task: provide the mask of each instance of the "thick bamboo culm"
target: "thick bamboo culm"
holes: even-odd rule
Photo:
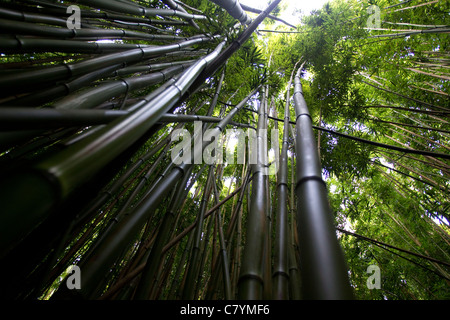
[[[8,58],[36,55],[36,59],[0,63],[0,193],[0,273],[11,275],[4,282],[3,297],[18,299],[128,299],[133,300],[160,299],[252,299],[349,298],[345,268],[325,206],[327,201],[315,148],[310,150],[312,125],[302,96],[299,74],[295,77],[296,136],[292,138],[296,141],[297,181],[289,176],[288,160],[291,96],[287,93],[278,176],[268,177],[268,148],[264,134],[273,118],[269,116],[271,89],[268,85],[257,84],[232,101],[227,84],[227,62],[250,38],[259,25],[281,1],[273,1],[252,21],[237,0],[212,1],[234,24],[235,39],[227,39],[223,34],[210,34],[207,28],[210,17],[176,0],[156,2],[110,0],[80,1],[81,29],[67,29],[67,3],[44,0],[8,1],[0,9],[0,51]],[[244,128],[257,134],[256,164],[245,154],[244,164],[236,166],[229,186],[223,164],[199,164],[195,161],[227,127]],[[202,121],[202,139],[187,161],[180,152],[171,158],[174,145],[172,134],[177,130],[190,130]],[[63,284],[73,263],[82,269],[81,290],[72,290]],[[258,103],[257,122],[239,116],[254,103]],[[289,183],[295,183],[297,200],[289,191]],[[195,132],[189,142],[198,142]]]
[[[303,95],[300,77],[303,63],[295,77],[293,98],[295,107],[296,119],[296,151],[297,161],[295,190],[297,195],[297,225],[299,238],[301,271],[303,286],[303,298],[308,299],[352,299],[352,292],[348,278],[345,260],[334,231],[332,213],[328,203],[326,185],[322,178],[321,166],[317,151],[316,142],[312,129],[312,122],[306,102]]]

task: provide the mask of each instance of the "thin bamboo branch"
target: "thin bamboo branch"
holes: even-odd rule
[[[450,112],[440,111],[424,110],[409,108],[399,107],[395,106],[381,105],[374,105],[370,106],[361,106],[361,108],[384,108],[396,110],[400,110],[417,113],[430,114],[440,114],[446,116],[450,114]]]
[[[172,9],[178,11],[188,14],[188,12],[181,6],[177,3],[172,0],[163,0],[164,3]],[[198,30],[200,30],[200,28],[193,19],[190,19],[188,20],[191,25]]]
[[[447,27],[447,25],[428,25],[418,24],[406,23],[396,22],[382,21],[383,23],[399,25],[411,26],[420,27],[430,28],[443,27]]]
[[[450,133],[450,130],[446,130],[438,128],[430,127],[419,126],[403,123],[396,122],[383,120],[374,117],[370,120],[377,122],[390,124],[402,126],[411,127],[424,130],[434,131],[446,133]]]
[[[423,105],[432,108],[448,111],[448,109],[443,107],[438,106],[422,101],[400,94],[391,90],[376,86],[367,82],[363,80],[359,80],[362,82],[377,89],[394,94],[398,96],[415,102],[421,105]]]
[[[291,31],[275,30],[270,30],[262,29],[258,29],[257,32],[262,32],[279,33],[303,33],[305,32],[297,31]]]
[[[449,94],[439,90],[439,91],[429,89],[421,87],[415,86],[416,85],[412,85],[409,87],[413,88],[436,94],[441,94],[439,95],[447,96],[448,98]]]
[[[167,243],[168,244],[164,247],[163,252],[167,251],[171,248],[185,236],[191,231],[195,228],[196,223],[193,223],[185,229],[178,235]],[[244,186],[241,186],[235,190],[231,194],[206,212],[204,217],[206,218],[213,213],[222,205],[230,199],[239,192],[240,192],[243,187]]]
[[[432,1],[408,7],[397,9],[385,12],[385,14],[396,12],[412,9],[414,9],[423,6],[439,2],[439,0],[434,0]]]
[[[174,0],[174,2],[179,4],[182,5],[182,6],[187,8],[198,13],[203,14],[203,12],[199,10],[184,3],[180,1],[176,0]]]

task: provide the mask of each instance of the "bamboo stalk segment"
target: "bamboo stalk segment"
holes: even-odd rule
[[[321,167],[314,136],[312,129],[312,123],[308,108],[304,99],[300,79],[303,64],[298,70],[294,80],[295,86],[293,97],[296,115],[296,137],[297,175],[295,188],[298,200],[297,209],[297,225],[299,237],[301,271],[303,284],[303,298],[308,299],[351,299],[353,295],[348,280],[346,264],[334,230],[331,210],[328,203],[326,186],[322,178]]]
[[[172,85],[166,91],[159,99],[153,100],[136,112],[132,113],[125,117],[117,119],[87,138],[53,156],[43,160],[30,170],[29,176],[38,178],[47,177],[46,185],[56,193],[52,200],[48,199],[49,192],[41,197],[37,205],[31,201],[25,201],[30,207],[17,207],[13,205],[5,209],[5,213],[2,217],[1,228],[6,228],[2,235],[2,252],[13,245],[17,241],[28,233],[32,227],[49,214],[49,210],[60,201],[68,197],[73,191],[84,183],[104,166],[118,156],[128,147],[146,133],[159,119],[165,113],[176,104],[178,100],[189,87],[208,62],[219,53],[224,44],[222,42],[213,53],[192,66]],[[10,227],[12,223],[8,220],[14,217],[19,217],[24,221],[29,219],[29,224],[15,224],[15,228]],[[21,179],[27,185],[29,180],[13,176],[5,181],[11,179],[20,184]],[[21,190],[20,185],[15,190]],[[14,200],[17,196],[11,196]],[[29,196],[34,196],[32,192]]]

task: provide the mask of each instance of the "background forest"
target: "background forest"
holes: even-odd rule
[[[185,0],[97,0],[87,1],[13,0],[0,3],[0,200],[3,206],[0,214],[1,274],[10,275],[1,282],[3,299],[161,299],[276,299],[293,300],[310,298],[307,269],[314,266],[304,257],[305,251],[320,252],[320,243],[301,240],[303,200],[300,191],[300,159],[315,153],[320,161],[320,177],[327,185],[326,201],[333,226],[330,235],[340,245],[353,298],[365,300],[450,300],[450,125],[449,73],[450,63],[450,2],[442,0],[375,1],[331,0],[319,10],[297,13],[298,21],[284,21],[280,15],[287,6],[283,1],[268,2],[264,11],[229,1]],[[202,121],[202,130],[278,130],[278,142],[269,135],[268,148],[257,149],[270,163],[271,174],[262,177],[260,164],[251,164],[246,154],[244,163],[174,164],[172,156],[177,144],[170,136],[178,128],[194,134],[194,121]],[[298,112],[300,102],[305,100],[313,134],[309,149],[298,149],[304,138],[299,127],[305,113]],[[81,269],[81,289],[70,290],[66,285],[74,264]],[[379,267],[380,287],[370,289],[368,267]],[[221,141],[238,156],[237,139]],[[80,7],[80,26],[72,10],[66,11],[69,4]]]

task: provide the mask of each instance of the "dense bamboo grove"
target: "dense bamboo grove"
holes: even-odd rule
[[[263,10],[239,4],[236,0],[71,1],[27,0],[2,2],[0,9],[0,164],[0,245],[3,299],[197,300],[266,299],[449,299],[449,164],[448,33],[448,4],[443,1],[375,1],[382,12],[379,25],[366,28],[372,16],[367,4],[356,1],[334,1],[292,23],[278,17],[283,1],[270,1]],[[381,269],[381,287],[369,288],[367,267],[375,265]],[[79,288],[69,287],[74,264],[81,270]]]

